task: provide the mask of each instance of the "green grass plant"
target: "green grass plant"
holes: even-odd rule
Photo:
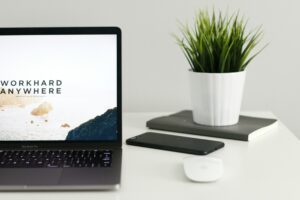
[[[182,37],[175,36],[177,42],[180,47],[181,48],[191,67],[194,72],[219,73],[223,73],[244,71],[248,65],[266,46],[265,46],[257,52],[253,54],[251,54],[253,50],[262,39],[262,31],[260,27],[247,33],[246,30],[247,22],[236,13],[230,16],[224,15],[220,12],[217,15],[214,10],[210,16],[207,10],[200,10],[196,15],[195,23],[193,27],[181,24],[180,27]]]

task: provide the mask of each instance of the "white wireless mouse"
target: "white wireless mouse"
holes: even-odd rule
[[[208,157],[198,156],[194,156],[192,157],[188,157],[183,159],[184,171],[187,178],[193,181],[198,182],[212,182],[217,180],[222,177],[223,173],[223,163],[221,159]]]

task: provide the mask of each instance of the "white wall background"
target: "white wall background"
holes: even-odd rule
[[[121,27],[123,31],[123,102],[125,111],[176,111],[181,109],[190,108],[189,89],[187,75],[188,63],[170,35],[178,32],[177,20],[191,22],[197,9],[202,8],[215,8],[231,12],[237,10],[250,19],[250,27],[262,24],[265,34],[263,42],[271,44],[249,65],[243,104],[243,110],[269,110],[275,113],[294,133],[300,137],[300,128],[299,124],[300,114],[300,82],[299,78],[300,68],[300,11],[300,2],[296,0],[279,0],[275,1],[267,0],[162,0],[66,0],[28,0],[24,1],[10,0],[0,0],[0,27],[55,26],[105,26],[116,25]]]

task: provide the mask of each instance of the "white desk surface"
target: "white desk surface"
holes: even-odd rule
[[[153,199],[188,200],[210,199],[217,200],[280,200],[300,200],[300,144],[297,138],[280,122],[278,128],[263,135],[250,142],[245,142],[233,140],[187,135],[188,136],[198,138],[208,138],[225,142],[225,148],[219,150],[207,156],[221,158],[224,163],[224,173],[223,178],[216,182],[212,183],[194,183],[189,181],[185,176],[183,172],[182,159],[190,155],[181,153],[171,152],[125,145],[125,140],[130,137],[140,134],[148,130],[145,126],[146,120],[166,113],[127,113],[123,115],[124,120],[123,137],[123,153],[122,182],[120,191],[100,192],[4,192],[0,193],[0,200],[12,200],[16,199],[29,200],[45,200],[49,199],[62,200],[75,200],[79,199],[90,200],[102,199],[107,200],[111,199],[122,200],[155,200]],[[246,114],[255,116],[268,117],[275,117],[271,112],[247,112]]]

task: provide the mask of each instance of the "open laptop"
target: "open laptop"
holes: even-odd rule
[[[118,188],[120,184],[122,149],[121,151],[122,137],[121,78],[121,30],[116,27],[76,27],[72,28],[0,28],[0,190],[106,190]]]

